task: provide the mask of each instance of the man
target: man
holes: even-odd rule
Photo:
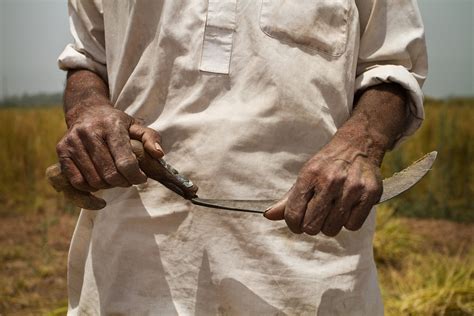
[[[355,0],[278,1],[261,0],[87,1],[71,0],[68,7],[75,44],[69,45],[59,58],[59,66],[68,71],[64,102],[68,132],[56,147],[62,168],[74,186],[85,191],[101,191],[109,206],[98,212],[82,210],[73,238],[69,258],[69,315],[315,315],[381,315],[383,311],[372,252],[375,213],[370,211],[382,192],[379,167],[386,151],[417,129],[423,118],[421,85],[426,76],[427,64],[423,28],[415,1]],[[284,197],[264,214],[272,222],[256,215],[206,209],[192,205],[141,173],[129,144],[129,138],[140,140],[155,159],[163,156],[198,185],[202,197],[229,199],[266,199]]]

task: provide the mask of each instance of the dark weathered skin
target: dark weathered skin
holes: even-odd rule
[[[191,181],[182,176],[176,177],[177,171],[173,169],[162,160],[156,159],[150,156],[145,150],[142,143],[136,140],[131,140],[131,148],[138,161],[140,169],[150,178],[160,182],[168,188],[186,199],[191,199],[195,197],[198,189]],[[79,207],[90,210],[100,210],[106,206],[106,201],[93,195],[92,193],[86,191],[82,191],[72,186],[68,179],[62,171],[59,163],[48,167],[46,171],[46,176],[50,184],[59,192],[63,192],[65,196],[70,202]]]
[[[331,141],[318,152],[304,165],[299,174],[296,182],[285,196],[265,213],[265,217],[272,220],[285,220],[289,228],[295,233],[304,233],[315,235],[321,232],[329,236],[336,236],[343,227],[352,230],[359,230],[366,219],[371,209],[379,200],[382,193],[382,180],[380,172],[380,168],[385,152],[391,148],[395,141],[404,130],[408,119],[408,110],[406,104],[406,91],[401,87],[394,84],[381,84],[365,91],[356,102],[355,110],[352,116],[337,132]]]
[[[188,178],[180,174],[176,170],[163,160],[156,160],[146,153],[141,142],[132,139],[131,143],[133,151],[137,157],[140,167],[145,173],[149,177],[160,182],[168,188],[184,198],[190,200],[193,204],[207,207],[227,210],[262,214],[267,207],[278,202],[278,200],[231,200],[199,198],[196,194],[198,189]],[[408,167],[383,180],[383,193],[377,204],[385,201],[397,196],[410,188],[418,182],[430,170],[437,156],[437,152],[431,152],[418,160]],[[73,203],[82,208],[93,210],[98,210],[104,208],[106,204],[105,200],[96,197],[90,193],[78,190],[72,186],[62,172],[59,164],[55,164],[46,170],[46,175],[51,185],[59,192],[64,192],[65,196]]]
[[[146,182],[147,177],[140,168],[130,144],[130,139],[140,140],[147,151],[153,158],[160,159],[164,154],[160,144],[160,135],[153,129],[141,126],[133,118],[122,111],[114,109],[109,99],[108,85],[96,74],[87,70],[77,70],[68,72],[67,83],[64,98],[64,108],[66,121],[68,128],[66,135],[61,139],[57,146],[57,152],[62,171],[73,187],[86,192],[90,192],[113,187],[125,187]]]
[[[366,90],[357,101],[353,115],[338,131],[330,142],[304,165],[295,184],[285,196],[265,213],[266,218],[273,220],[285,220],[289,228],[296,233],[307,233],[313,235],[322,232],[329,236],[335,236],[344,226],[353,231],[360,228],[369,214],[371,208],[379,199],[382,193],[382,180],[380,174],[380,165],[385,153],[404,130],[408,117],[405,90],[396,84],[382,84]],[[58,143],[57,150],[62,171],[73,187],[86,192],[91,192],[101,189],[142,183],[146,181],[146,176],[141,169],[130,145],[130,139],[140,140],[143,144],[146,152],[156,159],[163,157],[159,134],[155,131],[137,124],[134,119],[123,112],[113,108],[109,100],[107,84],[95,73],[85,70],[69,71],[65,94],[64,107],[68,131],[64,138]]]

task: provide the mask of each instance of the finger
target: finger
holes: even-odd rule
[[[355,206],[352,210],[350,215],[347,221],[344,226],[349,230],[355,231],[361,228],[372,208],[378,201],[380,197],[381,193],[381,184],[375,179],[368,181],[365,185],[364,193],[362,195],[360,199],[360,203]]]
[[[276,203],[268,208],[263,214],[265,218],[276,221],[277,220],[283,220],[284,218],[285,209],[288,198],[294,186],[292,186],[292,188],[283,196],[281,200],[280,200]]]
[[[84,178],[88,182],[89,186],[95,189],[104,189],[110,186],[101,178],[94,165],[82,141],[82,138],[69,138],[69,146],[72,152],[70,158],[72,159]]]
[[[89,136],[83,142],[95,167],[97,171],[101,177],[109,186],[116,187],[127,187],[131,185],[118,171],[115,165],[114,161],[106,143],[100,138],[93,136]]]
[[[276,221],[278,220],[282,220],[286,217],[284,217],[285,209],[288,198],[284,198],[273,205],[263,214],[265,218]]]
[[[132,150],[130,142],[130,138],[127,130],[123,129],[117,129],[114,133],[110,133],[107,137],[106,142],[108,143],[110,152],[113,158],[116,167],[119,172],[129,183],[134,184],[140,184],[146,182],[147,176],[140,170],[138,162]]]
[[[146,152],[150,154],[153,158],[158,159],[162,158],[164,155],[164,151],[161,146],[161,137],[159,133],[153,129],[136,124],[132,124],[129,129],[130,137],[132,139],[139,140],[142,142]]]
[[[303,231],[301,225],[304,218],[305,213],[308,202],[313,198],[314,192],[314,188],[308,184],[301,182],[297,183],[294,188],[291,192],[289,196],[285,207],[284,216],[285,221],[290,230],[294,233],[301,234]]]
[[[68,157],[59,157],[59,162],[61,166],[61,170],[73,187],[81,191],[90,192],[94,192],[98,190],[91,187],[87,182],[77,167],[72,159]]]
[[[345,183],[342,191],[341,198],[337,202],[334,208],[330,210],[321,230],[326,235],[332,237],[336,236],[340,231],[350,216],[352,209],[360,200],[364,186],[360,179],[360,173],[357,168],[353,168],[351,172],[348,175],[348,179]]]
[[[326,189],[316,193],[307,206],[304,219],[302,226],[303,226],[302,230],[306,233],[310,235],[315,235],[320,232],[325,220],[328,215],[329,211],[333,206],[334,202],[334,194],[330,190]]]
[[[358,202],[360,198],[360,192],[355,191],[352,193],[348,193],[344,192],[341,200],[335,205],[334,209],[330,210],[321,230],[326,236],[333,237],[337,235],[341,230],[344,225],[347,221],[351,214],[352,209]]]

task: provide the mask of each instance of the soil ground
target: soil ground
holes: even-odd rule
[[[0,218],[0,261],[1,265],[0,280],[0,316],[7,315],[58,315],[63,314],[67,305],[66,274],[66,264],[69,242],[73,232],[77,214],[52,212],[48,213],[6,217]],[[443,220],[409,219],[404,217],[403,222],[412,230],[423,237],[432,250],[447,250],[453,253],[460,249],[463,243],[467,245],[474,243],[474,224],[462,224]]]
[[[69,242],[72,235],[77,215],[67,214],[40,214],[0,218],[0,263],[1,267],[0,278],[0,315],[43,315],[48,311],[67,306],[66,273],[66,265]]]

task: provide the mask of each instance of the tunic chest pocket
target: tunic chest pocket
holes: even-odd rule
[[[348,22],[351,6],[348,0],[262,0],[260,19],[260,27],[265,34],[282,42],[299,45],[318,51],[331,56],[339,56],[343,54],[346,48],[348,29]]]

